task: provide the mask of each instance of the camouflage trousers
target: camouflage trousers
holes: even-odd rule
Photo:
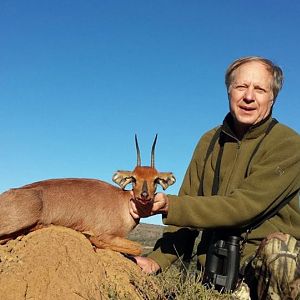
[[[245,276],[246,282],[250,288],[252,300],[258,299],[275,300],[300,300],[300,241],[287,234],[276,232],[264,239],[258,249],[254,258],[251,262]]]

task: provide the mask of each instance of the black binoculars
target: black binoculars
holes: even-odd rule
[[[241,236],[227,236],[226,238],[220,239],[213,239],[213,242],[210,244],[206,258],[204,277],[204,283],[207,283],[215,289],[221,292],[226,292],[233,291],[236,287],[238,280],[239,274],[240,256],[240,252]]]

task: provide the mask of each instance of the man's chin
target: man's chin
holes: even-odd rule
[[[236,125],[243,128],[248,128],[257,123],[257,117],[255,116],[238,116],[235,120]]]

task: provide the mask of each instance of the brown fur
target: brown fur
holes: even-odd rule
[[[129,192],[102,181],[94,179],[71,179],[52,179],[33,183],[22,187],[9,190],[0,195],[0,240],[5,241],[21,234],[53,224],[68,227],[84,233],[97,248],[109,248],[113,250],[133,255],[139,255],[141,251],[141,245],[126,239],[127,234],[137,225],[138,221],[132,218],[129,211],[129,204],[131,196]],[[171,173],[158,173],[154,168],[146,167],[137,167],[139,172],[117,172],[115,183],[119,183],[124,188],[124,179],[127,183],[134,180],[135,184],[133,190],[136,199],[148,202],[153,199],[156,186],[156,180],[164,180],[166,185],[174,184],[175,180]],[[146,181],[149,188],[147,198],[141,189],[146,187],[139,183]],[[164,174],[164,178],[160,178],[160,174]],[[127,180],[130,174],[132,180]]]

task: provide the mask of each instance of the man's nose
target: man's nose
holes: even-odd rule
[[[252,87],[248,87],[246,91],[245,92],[244,96],[244,100],[249,101],[254,101],[254,96],[255,98],[254,93],[254,89]]]

